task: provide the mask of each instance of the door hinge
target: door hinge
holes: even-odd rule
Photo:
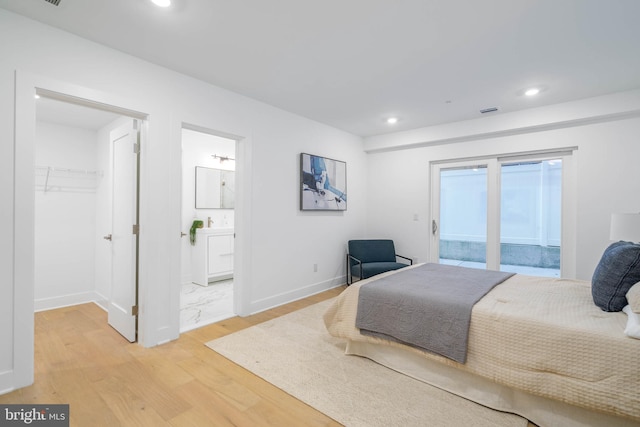
[[[139,310],[137,305],[133,306],[132,307],[131,312],[132,310],[132,316],[137,316]]]
[[[137,235],[139,234],[139,226],[140,225],[136,224],[132,226],[132,234]]]
[[[138,143],[134,143],[133,146],[133,153],[135,154],[139,154],[140,152],[140,144]]]

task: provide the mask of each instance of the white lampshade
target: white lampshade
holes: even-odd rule
[[[611,216],[610,240],[617,241],[640,242],[640,213],[632,213],[628,214],[622,213],[616,213]]]

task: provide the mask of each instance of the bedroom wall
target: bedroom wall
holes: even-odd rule
[[[141,176],[140,340],[143,345],[151,346],[177,338],[179,329],[179,310],[181,199],[180,133],[183,123],[242,137],[238,154],[243,174],[240,217],[236,216],[237,246],[242,253],[239,265],[241,272],[240,312],[245,315],[321,291],[343,282],[344,242],[352,236],[363,234],[365,219],[365,179],[366,161],[361,138],[151,64],[6,11],[0,9],[0,38],[17,42],[0,44],[0,141],[0,195],[4,204],[0,214],[0,343],[0,392],[25,385],[33,381],[33,270],[28,253],[32,252],[33,229],[15,230],[14,223],[27,223],[32,213],[22,210],[32,203],[20,189],[29,186],[29,175],[14,169],[14,152],[30,155],[28,147],[14,145],[14,128],[21,141],[32,139],[26,118],[34,114],[33,87],[42,87],[149,114],[144,134]],[[347,161],[349,204],[348,211],[339,213],[303,213],[298,210],[299,152],[307,152]]]
[[[430,190],[429,161],[463,158],[575,146],[579,149],[573,154],[577,162],[577,235],[575,259],[577,278],[590,280],[594,269],[603,251],[609,244],[609,224],[611,212],[640,212],[640,169],[636,166],[640,155],[640,90],[558,105],[496,116],[487,120],[481,119],[375,137],[365,138],[365,148],[368,152],[367,204],[368,208],[367,230],[369,235],[393,238],[397,242],[398,252],[426,262],[429,258],[430,214],[429,194]]]

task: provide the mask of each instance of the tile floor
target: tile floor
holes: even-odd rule
[[[180,331],[181,333],[229,318],[235,316],[233,308],[233,280],[224,280],[226,281],[212,282],[206,287],[190,283],[182,285],[181,290],[180,315]]]

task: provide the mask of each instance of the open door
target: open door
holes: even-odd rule
[[[112,154],[112,233],[104,238],[111,241],[112,257],[111,293],[108,308],[108,323],[128,340],[135,343],[137,336],[137,297],[138,219],[138,207],[139,127],[136,119],[112,131],[110,135]]]

